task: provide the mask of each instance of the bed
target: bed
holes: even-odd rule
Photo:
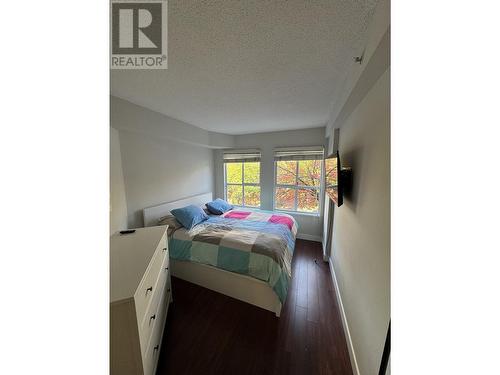
[[[279,317],[282,305],[285,301],[291,277],[291,264],[297,230],[297,223],[291,216],[275,212],[244,208],[231,210],[219,216],[212,216],[207,220],[188,231],[184,227],[169,232],[169,249],[171,260],[171,271],[174,276],[273,312]],[[212,200],[212,192],[143,209],[145,227],[157,225],[159,218],[169,214],[171,210],[191,204],[202,206]]]

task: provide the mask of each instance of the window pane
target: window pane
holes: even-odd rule
[[[241,185],[227,185],[227,200],[230,204],[235,205],[242,205],[243,203],[243,190]]]
[[[245,201],[245,206],[260,207],[260,186],[245,186],[245,193],[244,191],[245,196],[244,203]]]
[[[277,188],[276,191],[276,197],[275,201],[276,209],[287,210],[295,210],[295,189],[287,188]]]
[[[297,204],[297,209],[298,211],[315,213],[319,211],[319,190],[315,189],[298,189]]]
[[[303,160],[298,162],[299,166],[298,185],[307,186],[313,186],[318,187],[320,186],[321,172],[321,160]]]
[[[338,170],[337,172],[337,158],[330,158],[325,160],[325,169],[326,179],[325,177],[326,182],[326,186],[337,186],[338,182],[337,177]]]
[[[292,185],[296,185],[296,167],[297,161],[277,161],[276,164],[277,171],[276,182],[277,184]]]
[[[242,182],[242,163],[227,163],[225,164],[226,168],[226,182],[229,183],[234,183],[241,184]]]
[[[258,185],[260,178],[260,162],[245,162],[244,165],[244,175],[245,183],[257,183]]]

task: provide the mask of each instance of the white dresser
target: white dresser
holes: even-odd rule
[[[127,375],[132,374],[155,374],[168,308],[172,298],[170,282],[169,257],[167,234],[167,226],[157,226],[137,229],[135,233],[121,235],[117,233],[110,237],[110,247],[110,369],[111,374]]]

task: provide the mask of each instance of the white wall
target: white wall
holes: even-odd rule
[[[110,128],[110,235],[119,230],[127,229],[127,209],[126,198],[123,174],[120,147],[119,133],[115,128]]]
[[[213,150],[209,147],[214,147],[214,142],[228,142],[232,145],[232,137],[217,139],[214,133],[209,133],[202,129],[178,121],[158,113],[124,100],[111,97],[111,123],[113,127],[119,130],[119,137],[128,215],[127,223],[129,228],[139,227],[143,226],[142,209],[154,205],[213,191],[214,184]]]
[[[160,140],[139,134],[120,130],[120,137],[125,185],[127,196],[128,222],[129,228],[143,226],[142,209],[153,205],[176,200],[199,194],[213,191],[213,151],[208,148],[190,145],[173,140]]]
[[[273,210],[274,170],[274,148],[278,147],[299,146],[313,146],[324,145],[325,141],[325,127],[309,129],[241,135],[236,135],[234,140],[235,148],[259,148],[261,151],[261,208],[265,210]],[[322,215],[316,216],[293,214],[299,225],[299,236],[303,236],[320,241],[322,240],[323,227],[323,219]],[[224,198],[223,152],[219,150],[214,152],[215,162],[215,192],[217,197]]]
[[[159,139],[172,139],[176,141],[211,148],[229,148],[234,146],[234,136],[208,131],[157,112],[114,96],[110,97],[111,120],[112,126],[120,131],[125,130],[142,134]]]
[[[343,123],[340,132],[339,149],[342,165],[353,167],[353,190],[344,200],[344,205],[335,209],[334,224],[331,258],[360,374],[366,375],[378,373],[390,316],[390,72],[388,68]]]

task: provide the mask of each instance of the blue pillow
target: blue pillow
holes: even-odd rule
[[[220,215],[232,209],[234,207],[224,200],[219,198],[217,198],[217,199],[213,201],[206,204],[206,206],[210,213],[217,215]]]
[[[171,214],[188,230],[192,228],[196,225],[208,219],[208,215],[204,212],[202,208],[194,205],[190,205],[185,207],[177,209],[172,210]]]

